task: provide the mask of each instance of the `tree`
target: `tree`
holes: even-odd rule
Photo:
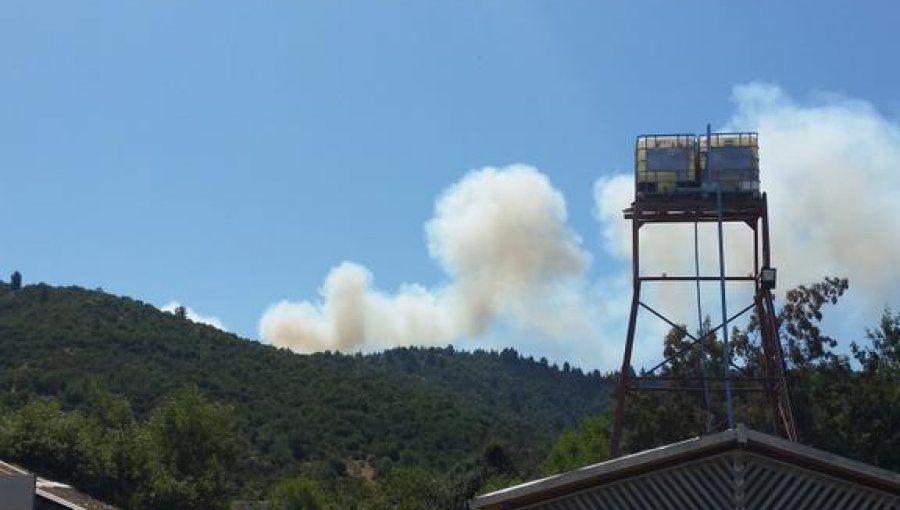
[[[604,414],[585,418],[577,429],[564,431],[559,435],[542,467],[545,474],[553,474],[567,471],[606,460],[609,455],[608,447],[611,422],[609,412]]]
[[[317,483],[302,477],[292,477],[283,480],[276,485],[272,491],[270,498],[270,510],[321,510],[326,508],[327,500],[325,493]]]
[[[822,307],[826,304],[836,304],[848,287],[847,278],[827,277],[822,281],[809,286],[802,285],[786,292],[786,302],[777,316],[782,338],[787,348],[786,354],[789,361],[796,366],[802,366],[824,362],[836,361],[832,350],[837,344],[836,340],[820,332],[819,324],[822,319]]]
[[[449,497],[440,477],[420,467],[404,467],[394,469],[384,479],[380,480],[378,493],[373,499],[371,506],[364,506],[373,510],[431,510],[441,508],[451,508]]]
[[[866,336],[871,344],[871,348],[862,347],[855,342],[850,345],[854,356],[866,371],[871,372],[892,371],[900,375],[900,313],[895,314],[889,309],[884,309],[881,318],[879,328],[874,330],[867,329]]]
[[[11,275],[10,280],[10,284],[11,290],[20,290],[22,283],[22,276],[20,272],[16,270]]]
[[[65,414],[61,412],[59,401],[48,398],[34,400],[15,413],[5,417],[0,428],[0,449],[4,456],[26,463],[35,470],[53,473],[69,471],[75,466],[73,451],[81,428],[81,415]]]
[[[225,474],[235,457],[236,445],[235,427],[230,408],[206,399],[196,387],[190,386],[178,391],[167,399],[155,412],[143,430],[136,434],[134,445],[139,474],[146,482],[145,492],[138,495],[138,506],[145,508],[168,508],[174,510],[212,509],[225,508],[228,498]]]
[[[522,477],[516,468],[510,456],[507,448],[496,442],[492,442],[485,448],[475,471],[478,487],[476,493],[485,493],[511,486],[523,481]],[[458,501],[457,506],[461,508],[465,507],[465,503],[474,493],[462,494],[462,501]]]

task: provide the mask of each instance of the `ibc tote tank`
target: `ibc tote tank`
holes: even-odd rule
[[[702,134],[698,139],[699,159],[703,189],[714,190],[719,186],[724,192],[746,194],[758,194],[760,189],[759,180],[759,159],[758,134],[754,132],[743,132],[739,133],[713,133],[708,137]]]
[[[640,195],[668,195],[681,188],[696,188],[699,184],[696,161],[697,153],[695,136],[690,134],[673,134],[669,135],[642,135],[637,137],[635,153],[636,192]]]

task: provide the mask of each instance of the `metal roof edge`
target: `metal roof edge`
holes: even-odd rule
[[[483,508],[499,503],[526,499],[551,497],[560,493],[578,489],[583,486],[606,482],[626,477],[650,465],[655,469],[693,457],[730,448],[737,442],[738,432],[735,428],[711,435],[697,437],[612,459],[567,472],[528,482],[475,497],[469,506],[474,509]]]
[[[72,510],[86,510],[85,508],[78,505],[60,496],[50,493],[43,489],[35,489],[35,495],[43,498],[53,502],[66,508]]]
[[[805,468],[846,479],[892,493],[900,496],[900,473],[893,472],[868,464],[831,453],[823,450],[752,430],[747,428],[747,449],[780,461],[798,465]]]
[[[849,480],[893,494],[900,494],[900,475],[883,469],[753,430],[740,423],[736,428],[706,436],[697,437],[586,466],[575,470],[527,482],[518,485],[477,496],[470,501],[470,509],[505,508],[507,504],[534,503],[591,486],[607,483],[639,473],[660,469],[692,459],[733,449],[741,449],[819,472]]]

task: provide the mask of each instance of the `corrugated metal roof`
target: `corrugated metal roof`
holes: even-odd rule
[[[476,497],[471,503],[472,509],[582,510],[636,508],[900,508],[900,475],[739,426],[735,429],[673,444],[615,459]]]

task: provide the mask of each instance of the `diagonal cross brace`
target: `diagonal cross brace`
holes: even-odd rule
[[[687,331],[687,329],[674,323],[651,307],[641,301],[637,301],[639,305],[674,328],[678,330],[693,341],[680,350],[667,358],[646,372],[651,374],[667,363],[677,358],[682,356],[691,348],[698,343],[702,344],[717,331],[722,328],[727,323],[731,322],[755,307],[756,303],[751,304],[722,323],[715,327],[699,338],[696,337]]]

